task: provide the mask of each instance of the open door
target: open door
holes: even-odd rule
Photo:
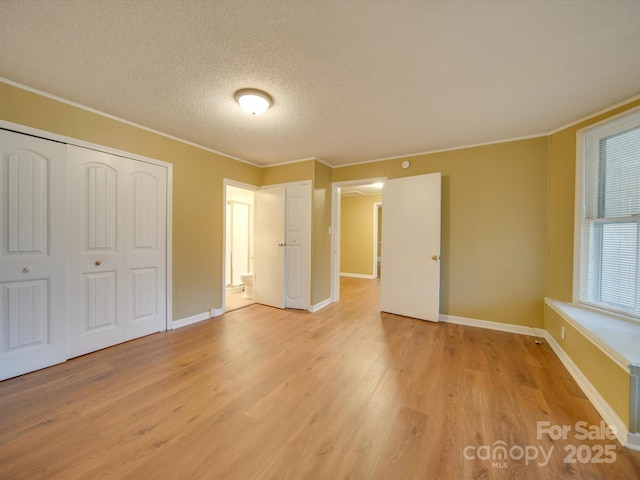
[[[381,306],[382,311],[429,321],[439,321],[440,249],[441,221],[441,173],[435,173],[390,180],[385,183],[383,194],[383,201],[385,216],[382,228]]]
[[[285,305],[285,229],[286,187],[273,187],[256,191],[255,231],[254,278],[254,298],[257,303],[284,309]]]

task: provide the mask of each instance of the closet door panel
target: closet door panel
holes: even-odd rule
[[[168,169],[163,166],[11,132],[0,130],[0,290],[0,380],[32,371],[87,353],[166,328],[167,246],[167,199]]]
[[[166,325],[166,260],[167,168],[158,165],[76,147],[69,146],[69,153],[69,231],[70,235],[69,300],[70,320],[69,335],[70,356],[80,355],[165,329]]]
[[[167,171],[164,167],[144,162],[126,159],[122,169],[124,183],[126,204],[124,242],[122,248],[122,276],[127,278],[122,283],[121,296],[128,299],[123,316],[123,337],[127,340],[164,330],[166,325],[166,253]]]
[[[83,275],[84,281],[83,301],[86,311],[82,328],[83,332],[88,333],[107,330],[112,330],[117,328],[117,315],[116,290],[117,286],[116,277],[116,272],[110,271],[111,272],[89,273]]]
[[[66,305],[64,300],[66,284],[65,269],[66,256],[65,245],[65,204],[64,200],[65,180],[65,147],[58,143],[11,132],[0,130],[0,266],[0,380],[59,363],[66,359],[65,330]]]
[[[71,357],[80,355],[166,329],[167,169],[158,165],[77,147],[69,146],[69,180],[71,187],[69,201],[70,262],[69,275],[69,306],[70,312],[69,341]]]
[[[101,163],[89,163],[83,166],[84,196],[86,203],[84,210],[83,235],[85,239],[84,253],[93,252],[116,252],[116,239],[118,226],[116,221],[117,209],[117,175],[115,170],[112,166]]]
[[[124,208],[122,199],[121,158],[108,154],[73,146],[68,146],[68,245],[69,251],[68,282],[68,350],[70,358],[84,354],[122,342],[123,338],[121,323],[124,298],[119,295],[122,278],[121,271],[122,215]]]
[[[49,344],[49,327],[50,323],[48,289],[48,280],[29,281],[8,283],[2,283],[0,298],[1,313],[6,335],[6,349],[13,352],[37,346]]]
[[[46,255],[48,248],[48,215],[49,201],[48,186],[49,162],[44,157],[32,152],[21,151],[8,152],[4,161],[6,184],[6,191],[5,195],[6,203],[6,231],[8,236],[5,254],[41,254]]]
[[[159,195],[159,183],[161,180],[161,174],[157,177],[145,172],[137,172],[131,175],[131,187],[132,193],[131,197],[133,214],[132,233],[133,248],[137,250],[143,249],[148,249],[157,251],[159,241],[158,230],[159,219],[158,214],[159,207],[158,202],[162,200]]]

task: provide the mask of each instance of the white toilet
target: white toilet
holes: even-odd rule
[[[249,299],[253,299],[253,274],[251,273],[240,274],[240,278],[245,287],[242,297]]]

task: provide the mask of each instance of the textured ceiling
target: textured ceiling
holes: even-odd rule
[[[260,165],[314,158],[338,165],[547,133],[582,117],[640,93],[640,0],[437,1],[383,0],[234,0],[230,1],[166,0],[107,1],[99,0],[0,0],[0,73],[1,77]],[[246,87],[262,88],[273,96],[276,104],[262,116],[250,117],[233,100],[234,91]]]

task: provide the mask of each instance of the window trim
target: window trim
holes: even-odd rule
[[[585,273],[581,271],[581,242],[583,217],[586,206],[584,200],[584,191],[587,171],[585,155],[588,149],[589,135],[595,130],[601,130],[602,137],[623,130],[626,124],[632,125],[640,119],[640,107],[635,107],[619,114],[607,118],[578,130],[576,136],[576,165],[574,210],[573,275],[572,304],[609,316],[640,324],[640,317],[620,311],[606,308],[600,305],[580,301],[580,285],[584,279]],[[605,125],[609,126],[603,129]]]

